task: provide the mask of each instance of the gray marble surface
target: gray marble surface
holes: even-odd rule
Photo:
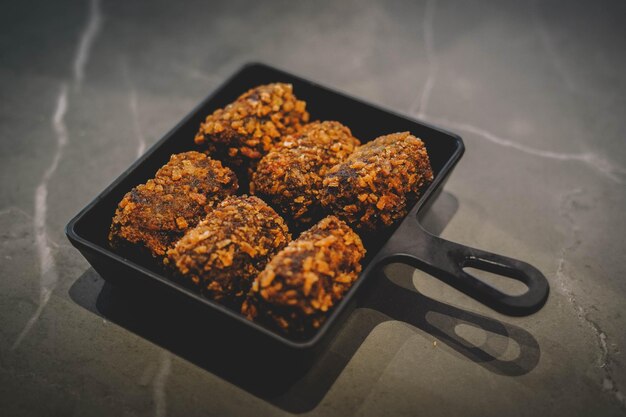
[[[140,2],[62,0],[5,2],[0,18],[0,401],[3,415],[173,415],[430,415],[528,415],[609,416],[626,414],[625,304],[626,112],[626,4],[622,2],[523,1],[255,2],[232,1]],[[63,236],[65,223],[227,76],[247,61],[263,61],[391,109],[446,127],[464,137],[467,151],[440,197],[423,222],[447,239],[523,259],[544,271],[553,289],[545,308],[530,317],[512,318],[498,314],[419,271],[400,265],[390,265],[385,272],[399,294],[397,306],[357,309],[321,364],[280,399],[260,397],[164,348],[122,319],[112,320],[94,303],[111,291]],[[425,324],[442,326],[465,340],[457,346]]]

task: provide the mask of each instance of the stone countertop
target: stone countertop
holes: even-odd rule
[[[223,1],[156,2],[66,1],[10,2],[3,7],[0,37],[0,231],[0,400],[4,415],[221,415],[442,415],[626,415],[625,303],[626,115],[626,7],[624,2],[519,1],[261,2]],[[396,302],[356,310],[316,367],[279,398],[259,396],[165,348],[125,306],[124,297],[105,284],[63,235],[66,222],[231,73],[248,61],[263,61],[393,110],[439,125],[463,136],[467,150],[440,197],[423,220],[427,228],[447,239],[525,260],[545,272],[552,290],[545,308],[530,317],[512,318],[496,313],[429,276],[404,265],[389,265],[381,291],[390,291]]]

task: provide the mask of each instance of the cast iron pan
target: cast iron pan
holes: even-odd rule
[[[430,234],[419,225],[417,215],[420,210],[426,210],[441,190],[449,174],[464,152],[464,146],[460,137],[439,128],[388,111],[263,64],[250,64],[243,67],[207,98],[68,223],[66,233],[70,241],[86,258],[103,278],[115,284],[129,285],[140,292],[139,300],[155,291],[164,291],[200,309],[193,317],[199,328],[217,332],[247,346],[254,342],[255,349],[265,343],[273,352],[307,352],[317,350],[339,326],[339,321],[350,313],[357,292],[380,267],[391,262],[404,262],[423,270],[495,310],[508,315],[525,316],[538,310],[545,304],[549,291],[548,282],[539,270],[524,262],[447,241]],[[408,131],[425,141],[435,178],[402,222],[386,231],[363,239],[368,252],[362,274],[342,301],[333,309],[324,325],[313,334],[298,339],[280,334],[247,320],[237,312],[198,295],[167,278],[156,264],[146,259],[133,258],[109,248],[106,241],[110,223],[117,204],[128,190],[150,178],[169,158],[171,154],[194,149],[193,138],[202,120],[214,110],[227,104],[252,87],[272,82],[292,83],[297,97],[306,101],[312,120],[336,120],[348,126],[363,143],[384,134],[401,131]],[[463,267],[473,267],[505,276],[522,282],[529,288],[525,294],[513,296],[505,294],[465,272]]]

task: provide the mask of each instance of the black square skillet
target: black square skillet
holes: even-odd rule
[[[545,304],[550,289],[543,274],[527,263],[444,240],[425,231],[418,222],[417,212],[428,209],[464,152],[464,144],[460,137],[441,129],[388,111],[298,77],[262,64],[249,64],[240,69],[196,107],[176,126],[134,163],[69,222],[66,228],[67,237],[104,279],[113,283],[133,286],[147,297],[154,291],[163,291],[199,309],[194,318],[201,331],[212,331],[218,337],[227,337],[243,345],[265,346],[283,358],[287,355],[312,352],[318,349],[350,311],[356,294],[377,269],[391,262],[402,262],[423,270],[495,310],[508,315],[521,316],[532,314]],[[383,233],[368,237],[364,241],[368,254],[364,261],[362,274],[344,298],[330,313],[325,323],[307,339],[296,339],[280,334],[248,320],[238,313],[199,295],[167,278],[158,267],[144,260],[132,259],[111,249],[106,242],[109,226],[117,205],[128,190],[152,177],[157,170],[168,161],[171,154],[195,149],[193,138],[202,120],[214,110],[227,104],[252,87],[273,82],[291,83],[298,98],[306,101],[312,120],[336,120],[348,126],[363,143],[382,135],[407,130],[425,142],[435,178],[401,222]],[[473,267],[505,276],[523,282],[529,289],[524,294],[513,296],[505,294],[464,271],[463,267]]]

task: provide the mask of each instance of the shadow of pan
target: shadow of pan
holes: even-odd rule
[[[242,352],[229,345],[221,345],[215,336],[221,333],[212,329],[210,333],[199,334],[197,327],[180,324],[193,322],[194,312],[157,297],[139,300],[140,296],[107,284],[93,269],[89,269],[71,287],[70,296],[76,303],[224,379],[286,411],[300,413],[312,410],[320,403],[369,334],[380,324],[392,320],[401,321],[429,334],[470,360],[497,374],[512,376],[522,375],[533,369],[538,362],[540,353],[539,345],[532,335],[521,328],[435,301],[419,293],[400,287],[381,274],[372,279],[373,283],[359,303],[360,313],[347,320],[340,333],[317,359],[313,366],[281,368],[280,363],[256,369],[242,359]],[[485,331],[490,336],[482,346],[473,345],[456,332],[459,325],[468,325]],[[519,347],[519,355],[509,360],[499,359],[507,350],[508,344],[515,342]],[[380,360],[391,360],[399,346],[391,346]],[[254,346],[248,346],[248,356],[254,356]],[[381,373],[385,368],[383,363],[378,369]]]

